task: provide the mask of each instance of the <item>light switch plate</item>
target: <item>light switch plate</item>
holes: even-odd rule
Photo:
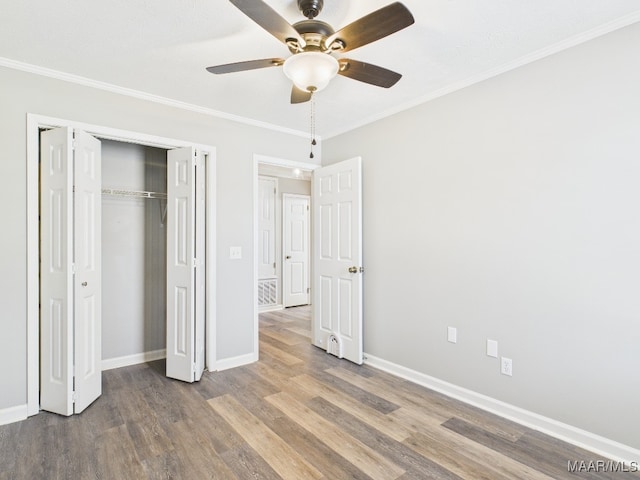
[[[486,354],[491,357],[497,358],[498,356],[498,342],[494,340],[487,339]]]
[[[447,334],[447,338],[449,342],[453,343],[457,343],[457,329],[454,327],[448,327]]]
[[[239,246],[232,246],[234,247],[230,247],[230,251],[229,256],[230,259],[241,259],[242,257],[242,248]]]

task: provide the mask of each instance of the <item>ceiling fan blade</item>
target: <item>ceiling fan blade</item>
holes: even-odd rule
[[[334,42],[338,41],[345,46],[339,51],[344,52],[355,49],[385,37],[409,26],[414,23],[414,18],[408,9],[401,2],[396,2],[369,14],[342,28],[326,39],[325,46],[330,47]]]
[[[396,72],[378,66],[355,60],[342,58],[344,59],[339,59],[339,67],[338,74],[359,81],[384,88],[388,88],[396,84],[401,79],[402,75]]]
[[[239,62],[215,66],[207,67],[206,70],[214,74],[223,74],[236,72],[284,65],[284,59],[278,58],[271,58],[269,59],[265,59],[246,61]]]
[[[263,28],[285,44],[290,39],[295,39],[302,48],[306,45],[305,41],[290,23],[268,5],[260,0],[230,0],[232,4],[242,11],[246,15]]]
[[[292,88],[291,97],[291,103],[294,104],[303,103],[311,100],[312,93],[298,88],[294,85]]]

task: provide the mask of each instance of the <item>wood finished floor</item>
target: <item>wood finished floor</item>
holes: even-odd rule
[[[260,315],[260,362],[223,372],[206,373],[200,383],[190,385],[163,377],[163,361],[106,371],[103,375],[103,395],[81,415],[66,418],[43,412],[22,422],[0,426],[0,479],[294,479],[483,479],[492,480],[511,479],[640,478],[638,474],[568,473],[568,461],[597,460],[598,456],[366,366],[360,367],[328,355],[310,344],[310,312],[308,306]]]

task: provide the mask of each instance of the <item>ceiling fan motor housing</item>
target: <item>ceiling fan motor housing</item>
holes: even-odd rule
[[[323,7],[324,0],[298,0],[297,2],[299,10],[301,11],[303,15],[309,19],[312,19],[319,15]]]

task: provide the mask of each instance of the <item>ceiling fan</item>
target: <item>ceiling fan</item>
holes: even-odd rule
[[[239,62],[209,67],[206,70],[216,75],[270,67],[283,67],[284,72],[293,82],[291,97],[291,103],[302,103],[310,100],[313,93],[324,88],[336,74],[376,86],[387,88],[391,87],[401,78],[401,74],[375,65],[347,58],[337,58],[333,55],[350,51],[383,38],[409,26],[414,23],[414,18],[408,9],[400,2],[396,2],[373,12],[336,31],[328,24],[314,18],[322,11],[324,0],[297,0],[299,10],[307,18],[292,25],[262,0],[229,0],[242,12],[288,47],[292,55],[286,59],[280,58],[271,58]]]

